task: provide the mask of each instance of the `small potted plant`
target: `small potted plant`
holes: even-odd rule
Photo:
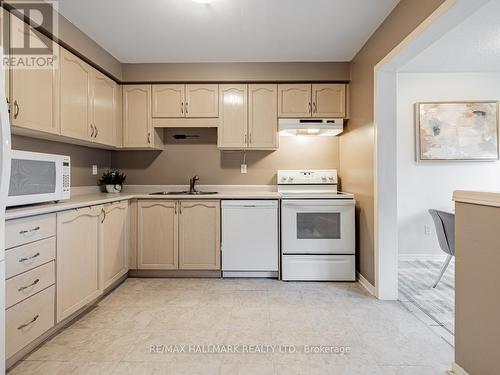
[[[120,193],[122,190],[123,184],[126,178],[124,174],[117,170],[109,170],[104,172],[102,176],[99,181],[99,185],[104,185],[108,193]]]

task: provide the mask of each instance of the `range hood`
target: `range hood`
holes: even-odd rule
[[[343,119],[313,119],[309,118],[307,119],[279,119],[279,134],[285,136],[295,136],[299,135],[314,136],[336,136],[343,132]]]

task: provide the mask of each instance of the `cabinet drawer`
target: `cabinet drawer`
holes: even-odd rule
[[[55,282],[55,262],[52,261],[48,263],[12,278],[6,281],[6,307],[8,308],[21,301],[54,284]]]
[[[21,273],[28,271],[48,262],[55,259],[56,249],[56,237],[51,237],[46,239],[45,239],[11,249],[6,251],[6,280]]]
[[[54,326],[55,287],[55,286],[52,286],[12,307],[6,310],[6,358],[9,358],[17,352],[48,330]]]
[[[42,215],[31,217],[12,220],[6,222],[5,247],[7,249],[53,236],[56,234],[56,214],[49,214],[47,215]]]

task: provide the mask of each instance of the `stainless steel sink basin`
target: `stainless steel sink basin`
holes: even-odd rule
[[[211,195],[216,194],[219,192],[207,191],[196,191],[192,192],[188,191],[168,191],[166,192],[158,192],[150,193],[150,195]]]

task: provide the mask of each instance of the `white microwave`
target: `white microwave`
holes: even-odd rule
[[[70,157],[68,156],[12,150],[11,155],[11,169],[9,191],[7,201],[7,207],[45,202],[58,201],[70,198]]]

